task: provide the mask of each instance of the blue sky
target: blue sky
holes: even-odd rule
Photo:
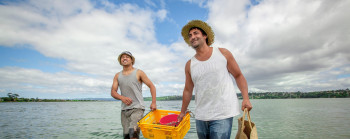
[[[159,0],[155,1],[147,0],[90,1],[84,0],[69,1],[61,0],[35,0],[11,1],[1,0],[0,8],[0,96],[6,96],[8,92],[17,93],[20,97],[41,98],[69,98],[110,97],[110,89],[114,75],[122,69],[116,60],[118,54],[126,50],[131,51],[136,58],[135,67],[144,71],[154,83],[157,89],[157,96],[182,95],[184,84],[184,64],[195,54],[194,50],[187,46],[180,33],[182,27],[190,20],[199,19],[207,22],[213,29],[215,33],[215,42],[213,46],[226,48],[232,52],[248,82],[250,92],[289,91],[311,91],[341,89],[349,88],[350,84],[350,46],[350,28],[349,1],[343,0],[332,2],[325,0],[308,1],[294,0],[279,1],[269,0],[262,1],[248,0],[239,0],[235,1],[225,0]],[[144,85],[144,96],[150,96],[149,89]]]

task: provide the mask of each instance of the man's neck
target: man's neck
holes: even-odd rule
[[[203,46],[197,48],[196,51],[195,58],[201,61],[205,61],[209,59],[211,57],[212,53],[212,48],[207,45],[203,45]]]
[[[210,53],[210,47],[206,44],[205,44],[201,46],[196,49],[194,50],[196,50],[196,54],[197,56],[201,56],[207,54],[209,51]]]
[[[123,71],[126,72],[130,71],[134,69],[132,65],[126,65],[128,66],[123,66]]]

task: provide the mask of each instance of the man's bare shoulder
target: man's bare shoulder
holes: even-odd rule
[[[143,70],[139,69],[137,69],[137,74],[142,75],[140,74],[145,74],[145,72]]]
[[[148,76],[146,74],[143,70],[139,69],[138,69],[136,73],[136,75],[138,79],[141,79]]]
[[[186,63],[185,68],[190,68],[191,64],[191,60],[188,60]]]
[[[115,74],[115,76],[119,76],[120,72],[119,72]]]
[[[185,72],[189,72],[190,74],[191,61],[192,60],[188,60],[185,66]]]
[[[228,49],[224,48],[219,48],[220,52],[227,58],[225,59],[232,59],[233,57],[233,55]]]
[[[114,77],[115,79],[118,78],[118,77],[120,73],[119,71],[118,73],[116,73]]]
[[[224,48],[219,48],[220,52],[225,55],[226,54],[231,54],[231,53],[228,49]]]
[[[191,63],[191,59],[187,61],[186,64],[186,65],[190,65]]]
[[[139,69],[137,69],[137,72],[145,72],[143,70]]]

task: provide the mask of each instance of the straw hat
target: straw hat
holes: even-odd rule
[[[120,64],[121,65],[122,65],[121,62],[121,56],[124,54],[129,55],[133,61],[132,63],[134,66],[135,60],[135,59],[129,51],[125,51],[123,52],[118,56],[118,60]]]
[[[196,27],[200,28],[207,34],[208,42],[208,46],[209,46],[214,43],[214,35],[215,37],[214,33],[211,28],[207,23],[200,20],[193,20],[189,22],[182,28],[182,32],[181,33],[186,43],[190,46],[191,44],[189,40],[189,38],[188,34],[191,28]]]

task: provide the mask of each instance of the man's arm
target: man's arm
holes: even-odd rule
[[[118,79],[119,73],[117,73],[114,78],[113,81],[112,87],[111,90],[111,96],[116,99],[121,100],[124,104],[129,105],[132,103],[132,99],[129,98],[121,95],[117,93],[118,87]]]
[[[138,70],[141,82],[145,83],[150,89],[150,92],[152,96],[152,102],[150,108],[151,110],[155,110],[157,109],[156,104],[156,89],[154,85],[144,72],[142,70]]]
[[[227,61],[227,68],[228,70],[232,75],[234,77],[238,87],[240,90],[243,98],[242,105],[242,110],[243,112],[244,108],[248,108],[249,112],[252,108],[252,106],[249,100],[248,91],[248,87],[247,82],[238,65],[231,52],[224,48],[219,48],[219,49],[224,56],[226,57]]]
[[[194,86],[191,76],[190,69],[191,62],[190,60],[186,63],[185,70],[185,77],[186,75],[185,85],[183,93],[183,99],[181,111],[180,115],[178,117],[178,122],[181,122],[183,118],[186,114],[187,109],[190,102],[192,98],[192,94]]]

